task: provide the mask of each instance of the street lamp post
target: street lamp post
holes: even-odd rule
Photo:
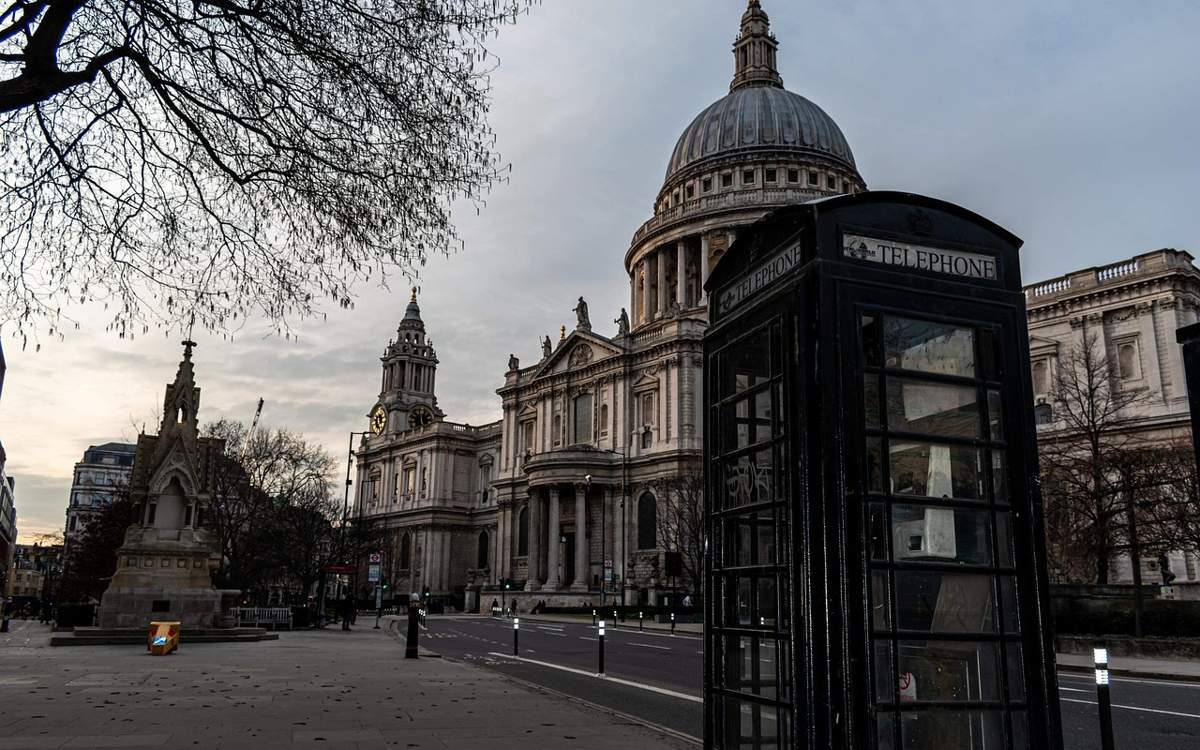
[[[365,436],[371,433],[364,431],[360,432],[350,431],[349,436],[349,442],[344,497],[343,513],[339,538],[339,560],[344,563],[346,551],[346,528],[348,521],[349,497],[352,484],[351,469],[354,459],[354,437],[359,436]],[[323,574],[321,578],[321,589],[319,597],[318,623],[323,624],[325,605],[325,589],[327,574]]]

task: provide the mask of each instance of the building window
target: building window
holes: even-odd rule
[[[707,178],[704,178],[702,182],[702,192],[707,193],[712,191],[713,186],[713,182],[711,177]]]
[[[835,190],[837,186],[837,180],[834,176],[830,175],[827,178],[827,188],[831,190]]]
[[[1118,372],[1120,378],[1124,380],[1137,380],[1140,376],[1138,364],[1138,354],[1136,342],[1130,341],[1118,344],[1117,350]]]
[[[76,516],[72,516],[69,520],[69,531],[76,531],[77,521],[78,520]]]
[[[789,183],[798,183],[800,180],[800,170],[796,169],[789,169],[787,178]]]
[[[733,183],[733,177],[732,173],[725,173],[721,175],[722,187],[727,188],[732,187]]]
[[[1048,363],[1044,360],[1039,360],[1033,364],[1033,384],[1035,394],[1044,394],[1048,392],[1049,379],[1048,374]]]
[[[593,412],[593,397],[591,393],[578,395],[573,401],[574,415],[574,443],[579,444],[591,442],[593,434],[593,426],[592,422]]]
[[[600,408],[600,429],[599,431],[601,436],[606,436],[608,433],[608,404],[602,404]]]
[[[399,562],[400,569],[407,570],[411,568],[411,535],[405,532],[401,537],[400,545]]]
[[[490,568],[489,560],[490,556],[490,552],[489,535],[487,531],[482,531],[479,536],[478,542],[477,567],[479,569]]]
[[[529,544],[529,509],[526,507],[521,509],[518,520],[518,556],[527,556]]]
[[[648,426],[652,426],[656,424],[655,401],[655,394],[651,392],[643,394],[640,398],[641,420],[641,424]]]
[[[558,446],[562,443],[561,415],[555,414],[553,417],[553,437],[554,445]]]
[[[416,474],[415,467],[409,467],[404,470],[404,494],[409,495],[413,494],[415,487],[415,478]]]
[[[688,184],[686,187],[686,198],[690,200],[690,199],[694,198],[695,188],[693,184]]]
[[[526,453],[532,453],[534,448],[535,429],[536,425],[535,420],[529,420],[522,423],[522,442],[523,448]]]
[[[653,435],[651,429],[647,426],[644,430],[641,436],[641,447],[646,450],[650,449],[652,445],[652,439]]]
[[[421,467],[421,481],[420,490],[423,495],[427,490],[427,483],[428,467]]]
[[[810,170],[808,174],[808,181],[809,185],[814,186],[819,186],[819,176],[817,170]]]
[[[152,502],[147,505],[147,515],[146,526],[153,526],[156,518],[156,511],[157,503]]]
[[[753,170],[743,170],[742,183],[744,185],[755,185],[755,174]]]
[[[650,550],[656,548],[657,508],[656,500],[653,495],[648,492],[641,495],[638,501],[637,514],[637,544],[639,550]]]
[[[766,183],[773,184],[777,182],[777,169],[772,168],[764,171],[764,182]]]
[[[1043,403],[1035,406],[1034,410],[1035,422],[1036,425],[1047,425],[1053,423],[1053,410],[1050,404]]]

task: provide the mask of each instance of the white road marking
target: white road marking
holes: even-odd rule
[[[1110,676],[1110,682],[1126,682],[1167,686],[1171,687],[1194,688],[1200,688],[1200,683],[1179,681],[1175,682],[1143,678],[1139,678]],[[1059,672],[1059,679],[1072,679],[1081,681],[1090,684],[1093,682],[1094,678],[1093,674],[1073,673]]]
[[[580,640],[591,641],[598,641],[598,638],[584,637],[579,637]]]
[[[615,683],[637,688],[680,699],[703,704],[703,699],[697,696],[670,690],[647,684],[599,674],[593,672],[525,658],[518,656],[513,656],[491,651],[490,655],[507,659],[525,662],[563,671],[604,680]]]
[[[1187,718],[1200,719],[1200,715],[1173,711],[1140,707],[1116,704],[1112,704],[1111,708],[1115,708],[1175,716]],[[1061,701],[1091,705],[1098,705],[1097,701],[1090,701],[1068,698],[1060,698]]]
[[[1060,685],[1058,689],[1061,691],[1079,692],[1084,693],[1088,693],[1093,692],[1088,690],[1082,689],[1065,687]]]
[[[648,648],[659,650],[664,650],[668,651],[672,650],[670,647],[659,646],[648,644],[637,643],[633,643],[629,645]]]

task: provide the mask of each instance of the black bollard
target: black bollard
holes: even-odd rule
[[[644,627],[643,612],[639,610],[639,631],[643,631]]]
[[[605,621],[599,621],[598,626],[598,675],[604,675],[605,671],[604,658],[605,626]]]
[[[1109,683],[1108,658],[1107,648],[1094,648],[1095,676],[1097,691],[1100,724],[1101,746],[1102,750],[1114,750],[1114,744]]]
[[[595,609],[593,607],[592,612],[593,622],[593,626],[596,626],[597,622],[597,614]]]
[[[670,615],[671,627],[671,634],[674,635],[675,633],[675,614],[673,611]]]
[[[519,617],[513,617],[513,656],[519,656]]]
[[[613,610],[613,618],[612,623],[614,628],[616,628],[618,624],[618,613],[616,607]]]
[[[418,623],[420,602],[415,593],[410,597],[409,607],[405,659],[414,659],[418,658],[418,636],[419,628]]]

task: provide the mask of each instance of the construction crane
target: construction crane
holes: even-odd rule
[[[242,450],[243,456],[248,449],[251,439],[260,418],[264,403],[264,399],[260,397],[255,413],[250,426],[246,434]]]

